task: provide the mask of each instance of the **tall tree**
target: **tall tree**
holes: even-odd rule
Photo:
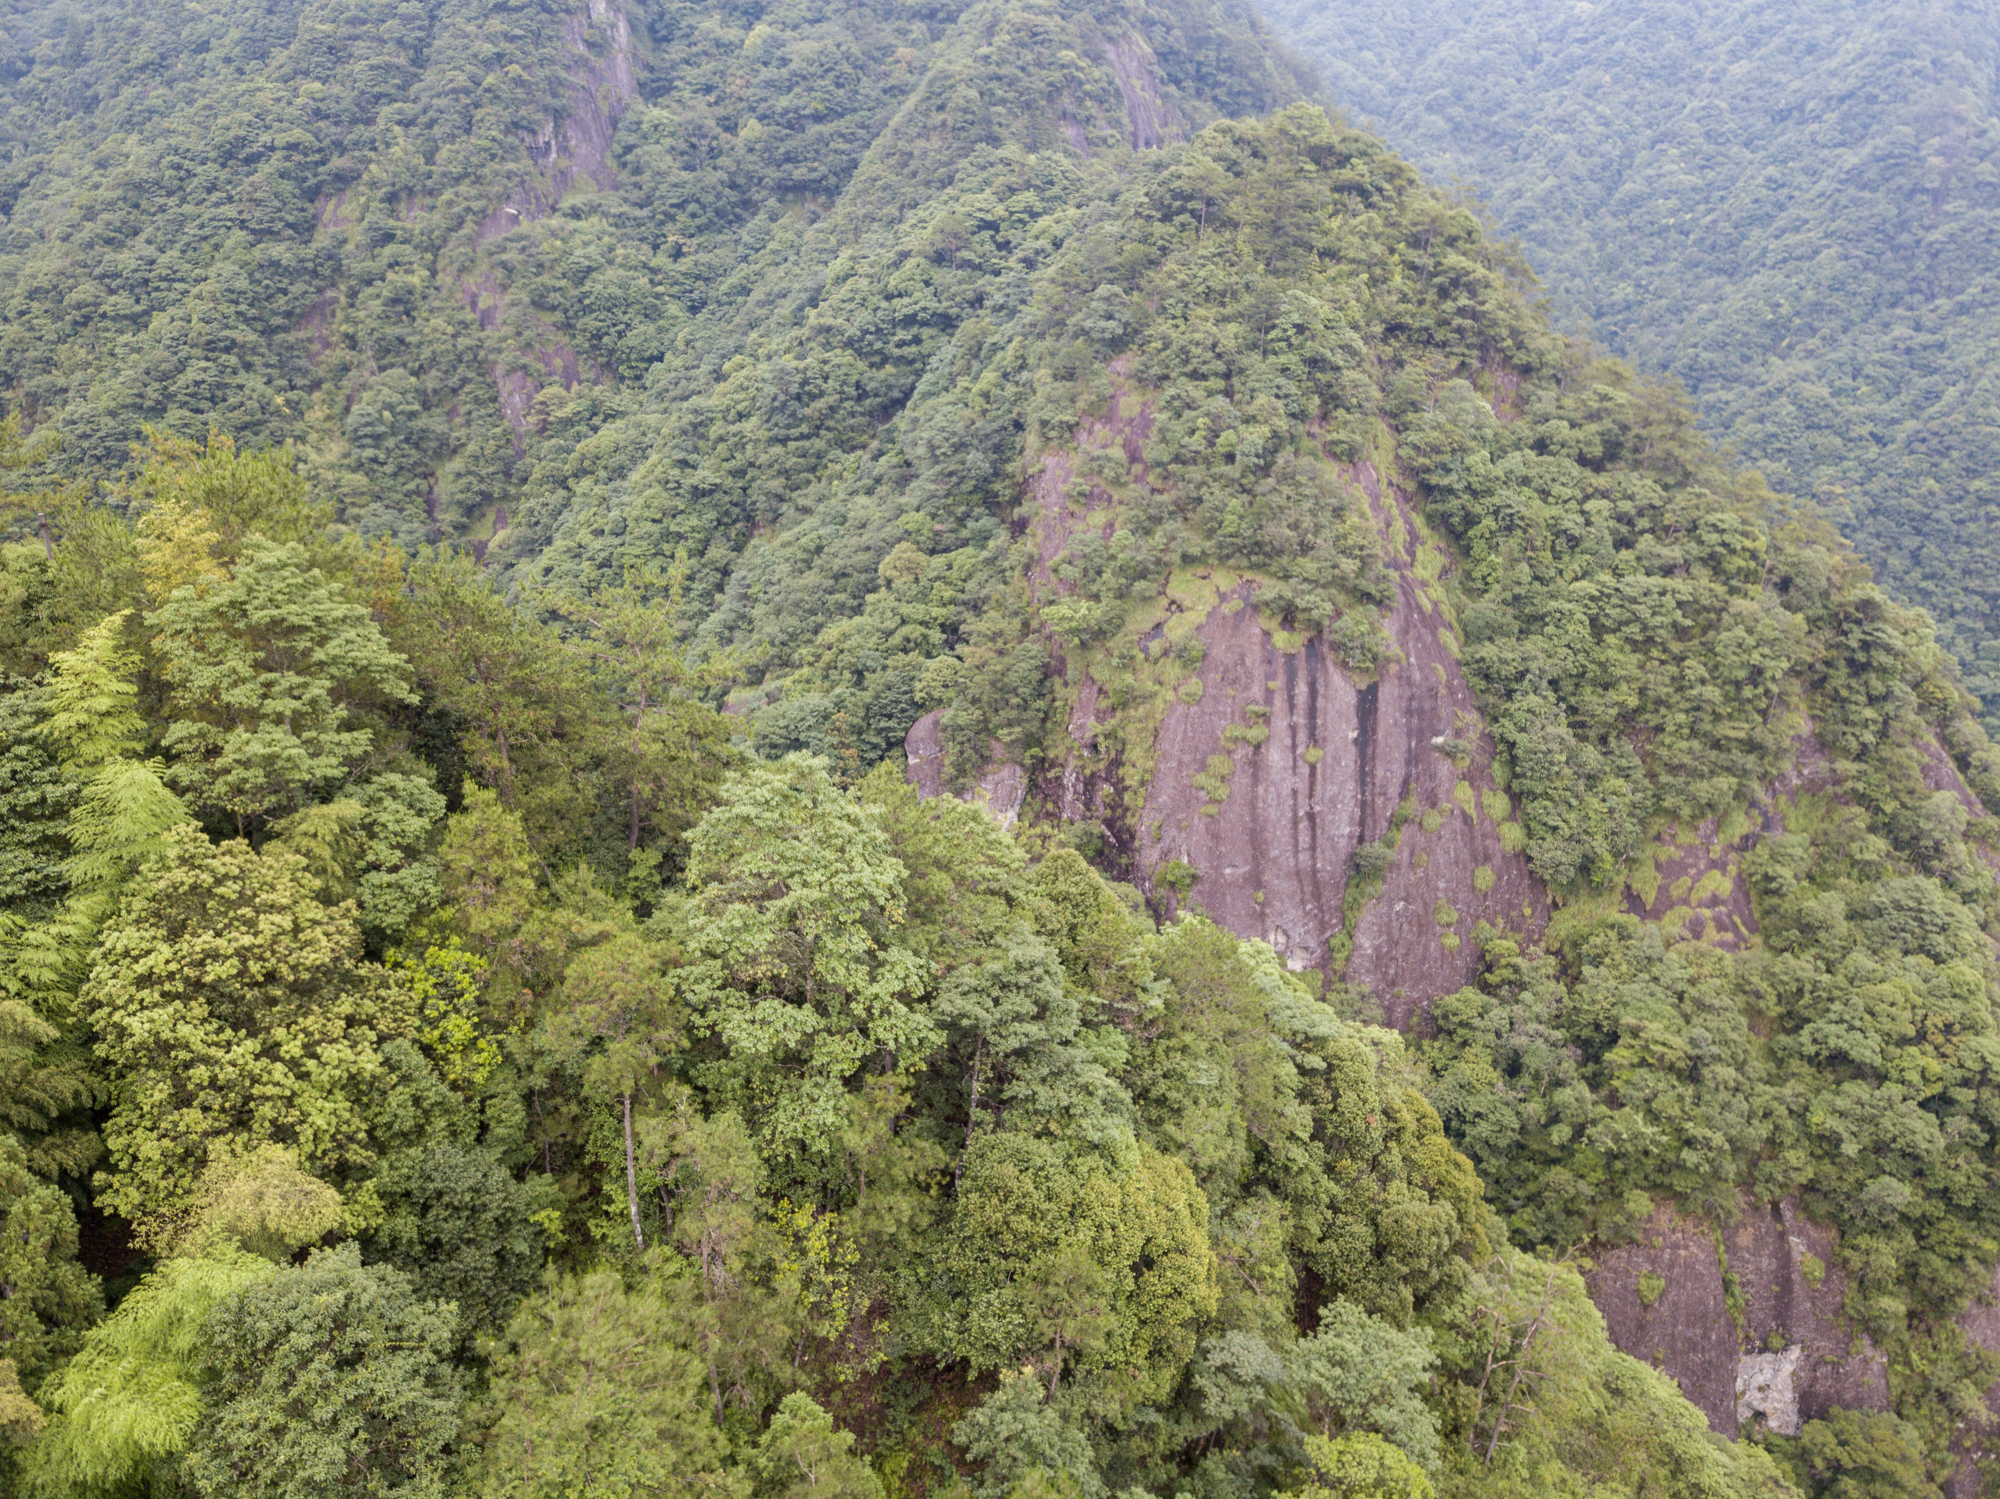
[[[552,596],[547,604],[583,630],[573,647],[602,681],[629,726],[613,758],[614,776],[627,784],[627,853],[638,856],[643,836],[651,836],[656,854],[678,855],[679,838],[711,796],[730,758],[727,721],[690,698],[727,680],[722,664],[713,660],[698,668],[688,659],[685,595],[687,560],[683,550],[667,572],[628,573],[620,583],[600,585],[581,600]]]
[[[522,1183],[509,1168],[525,1154],[525,1121],[513,1087],[484,1090],[470,1100],[448,1086],[411,1042],[399,1039],[382,1046],[383,1060],[394,1085],[370,1116],[371,1133],[380,1154],[368,1182],[381,1204],[381,1218],[362,1238],[365,1257],[390,1262],[409,1276],[419,1296],[451,1301],[458,1307],[462,1350],[505,1327],[518,1301],[534,1287],[541,1272],[546,1234],[534,1217],[557,1195],[548,1177],[537,1174]]]
[[[604,786],[593,756],[612,722],[608,705],[591,693],[589,677],[574,670],[561,638],[511,605],[469,555],[421,555],[409,564],[398,587],[386,590],[380,601],[392,640],[409,657],[426,700],[461,724],[471,770],[522,822],[537,856],[555,865],[565,850],[587,848]]]
[[[188,1205],[199,1173],[218,1144],[290,1146],[309,1170],[350,1175],[371,1162],[365,1111],[369,1099],[387,1085],[377,1041],[413,1029],[406,997],[377,969],[364,967],[352,907],[325,907],[302,858],[278,848],[259,854],[240,841],[213,846],[192,824],[171,831],[158,861],[143,873],[104,935],[95,968],[79,999],[80,1011],[99,1035],[98,1051],[120,1080],[106,1132],[111,1168],[100,1185],[104,1204],[138,1223],[164,1223]]]
[[[252,542],[230,576],[199,586],[178,587],[148,619],[171,691],[164,747],[177,757],[170,775],[202,806],[233,817],[238,831],[247,834],[316,800],[330,799],[350,784],[375,745],[375,736],[358,715],[386,704],[413,702],[406,661],[392,649],[364,607],[310,564],[303,546]]]
[[[32,1393],[48,1374],[79,1347],[85,1330],[102,1311],[101,1286],[77,1262],[78,1228],[71,1202],[61,1190],[31,1174],[27,1155],[12,1137],[0,1131],[0,1361],[10,1365],[19,1384]]]
[[[649,1285],[631,1289],[612,1271],[597,1271],[580,1277],[557,1279],[522,1305],[495,1351],[488,1395],[479,1408],[481,1454],[472,1476],[472,1492],[495,1499],[565,1499],[578,1494],[641,1496],[685,1494],[742,1499],[748,1489],[740,1473],[724,1466],[729,1449],[705,1395],[703,1363],[680,1342],[680,1323]]]
[[[641,1157],[674,1202],[670,1242],[692,1271],[665,1287],[685,1339],[703,1360],[716,1422],[731,1408],[756,1410],[790,1380],[789,1334],[798,1310],[776,1287],[773,1271],[778,1244],[768,1201],[762,1196],[768,1176],[750,1132],[736,1114],[724,1110],[704,1119],[690,1094],[681,1092],[640,1127]]]
[[[632,1231],[638,1249],[646,1248],[641,1219],[633,1127],[634,1097],[659,1075],[662,1062],[683,1041],[683,1019],[664,970],[662,945],[646,941],[636,930],[627,930],[579,953],[570,961],[549,1031],[559,1053],[588,1054],[581,1069],[585,1088],[616,1100],[621,1113],[625,1181]]]
[[[162,603],[183,586],[199,591],[227,579],[256,540],[279,545],[294,543],[322,547],[331,509],[314,497],[289,452],[277,449],[243,452],[230,435],[212,430],[204,444],[149,427],[143,459],[123,498],[138,515],[136,531],[140,563],[152,602]]]
[[[757,1499],[882,1499],[883,1484],[862,1457],[854,1451],[854,1434],[836,1428],[832,1417],[807,1394],[795,1392],[784,1397],[751,1458]]]
[[[715,1085],[759,1121],[759,1132],[776,1153],[822,1153],[838,1138],[848,1085],[866,1066],[887,1073],[919,1066],[939,1036],[919,1000],[931,977],[928,965],[894,940],[903,918],[900,866],[874,813],[833,782],[822,762],[797,755],[735,775],[724,785],[723,802],[689,834],[688,902],[672,916],[691,959],[680,979],[698,1029],[714,1035],[726,1050],[712,1068]]]
[[[94,1129],[79,1120],[60,1126],[58,1114],[97,1095],[73,1009],[76,992],[88,969],[99,934],[131,875],[157,852],[166,833],[187,821],[187,811],[162,781],[159,761],[139,759],[147,740],[147,724],[137,705],[137,658],[125,643],[130,615],[123,612],[101,620],[69,651],[55,653],[38,699],[42,719],[29,731],[43,753],[54,761],[68,795],[60,836],[68,854],[54,869],[65,897],[52,909],[0,912],[0,990],[20,1006],[0,1048],[13,1088],[16,1129],[28,1127],[27,1111],[37,1113],[28,1142],[40,1168],[57,1165],[80,1173],[93,1161],[99,1148]]]

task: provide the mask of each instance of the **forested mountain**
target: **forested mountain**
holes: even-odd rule
[[[1893,602],[1826,522],[1716,452],[1682,400],[1558,332],[1517,256],[1369,134],[1334,122],[1252,12],[1224,5],[684,6],[603,0],[319,6],[16,6],[1,342],[17,414],[0,444],[0,1483],[27,1495],[709,1494],[747,1499],[1272,1499],[1972,1495],[1989,1449],[2000,1237],[2000,758],[1927,621]]]
[[[1524,246],[1565,322],[1646,369],[1674,374],[1692,391],[1705,430],[1763,470],[1778,490],[1819,499],[1897,597],[1930,610],[1994,727],[2000,712],[2000,312],[1991,247],[2000,235],[2000,17],[1987,5],[1847,0],[1464,0],[1275,0],[1266,8],[1283,34],[1324,69],[1331,94],[1436,179],[1462,181]]]

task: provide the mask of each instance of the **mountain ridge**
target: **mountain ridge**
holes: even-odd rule
[[[1998,32],[1979,11],[1930,5],[1569,5],[1550,0],[1486,0],[1477,6],[1326,6],[1282,0],[1268,8],[1289,39],[1324,67],[1335,94],[1427,170],[1487,196],[1504,232],[1520,236],[1567,325],[1691,389],[1706,430],[1767,472],[1775,488],[1821,502],[1898,596],[1931,611],[1976,694],[1989,703],[1994,602],[1984,593],[1994,466],[1990,286],[1980,246],[1994,235]]]

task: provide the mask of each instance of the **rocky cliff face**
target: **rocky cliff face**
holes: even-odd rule
[[[572,191],[603,191],[616,185],[610,150],[619,118],[636,95],[633,32],[620,0],[586,0],[563,18],[561,27],[569,62],[561,110],[523,139],[532,169],[478,227],[478,246],[549,215]],[[533,399],[549,380],[573,390],[584,372],[576,352],[543,320],[530,315],[512,319],[510,349],[492,368],[500,408],[521,450]],[[464,293],[483,330],[491,331],[508,322],[505,280],[488,265],[466,281]],[[604,372],[592,370],[593,382],[602,383]]]
[[[1470,981],[1478,953],[1471,934],[1480,921],[1534,935],[1547,921],[1547,895],[1507,840],[1510,804],[1491,776],[1491,746],[1457,662],[1442,595],[1416,569],[1420,529],[1405,503],[1366,466],[1358,473],[1398,585],[1387,627],[1399,657],[1371,680],[1356,680],[1319,638],[1290,636],[1258,615],[1255,583],[1241,582],[1219,598],[1195,632],[1203,647],[1198,691],[1182,690],[1160,724],[1138,842],[1144,884],[1176,859],[1196,872],[1187,898],[1234,931],[1264,938],[1296,969],[1325,968],[1374,993],[1391,1025],[1411,1027],[1431,1000]],[[1366,844],[1384,867],[1364,867],[1357,857]]]
[[[1586,1281],[1618,1348],[1670,1374],[1718,1432],[1733,1437],[1759,1427],[1794,1436],[1803,1422],[1823,1418],[1833,1407],[1884,1410],[1890,1406],[1885,1360],[1878,1348],[1848,1327],[1842,1312],[1846,1288],[1833,1232],[1806,1219],[1793,1200],[1763,1205],[1745,1197],[1735,1222],[1722,1230],[1686,1217],[1667,1206],[1658,1207],[1635,1242],[1599,1252]]]
[[[1344,471],[1354,499],[1372,519],[1397,592],[1384,624],[1395,649],[1372,678],[1351,674],[1323,638],[1287,632],[1259,611],[1257,580],[1211,569],[1169,581],[1162,619],[1141,640],[1143,654],[1200,663],[1165,695],[1163,713],[1112,709],[1113,694],[1081,664],[1070,667],[1067,745],[1042,789],[1044,802],[1062,820],[1098,819],[1112,829],[1134,879],[1161,906],[1185,900],[1233,930],[1267,940],[1295,970],[1320,969],[1372,992],[1390,1023],[1407,1029],[1433,999],[1470,981],[1478,954],[1471,935],[1481,920],[1532,937],[1547,923],[1548,896],[1521,856],[1510,802],[1491,774],[1492,745],[1458,664],[1456,635],[1443,585],[1452,564],[1403,495],[1368,462]],[[1035,550],[1034,587],[1045,602],[1065,593],[1054,566],[1075,536],[1108,527],[1120,493],[1149,482],[1144,450],[1154,425],[1149,399],[1113,364],[1114,392],[1103,415],[1082,423],[1073,445],[1040,454],[1027,480]],[[924,727],[911,736],[913,765],[923,758]]]

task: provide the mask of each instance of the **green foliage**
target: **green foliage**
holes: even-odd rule
[[[598,586],[581,602],[553,600],[556,610],[590,632],[579,652],[590,662],[620,715],[630,719],[631,730],[621,752],[614,751],[613,774],[627,784],[629,797],[628,849],[637,872],[642,838],[649,839],[657,861],[663,851],[675,854],[696,809],[710,799],[730,755],[722,718],[691,701],[691,692],[715,673],[697,673],[687,662],[685,614],[686,555],[681,553],[669,574],[629,575],[618,587]]]
[[[12,1469],[12,1449],[38,1437],[46,1425],[46,1416],[22,1388],[12,1360],[0,1358],[0,1473]]]
[[[427,946],[419,957],[399,952],[390,955],[390,963],[399,970],[417,1010],[418,1038],[445,1081],[462,1091],[473,1091],[486,1081],[502,1058],[498,1037],[483,1030],[481,1004],[488,966],[453,936],[441,944]]]
[[[36,472],[0,558],[0,657],[26,684],[0,710],[7,1072],[35,1166],[89,1162],[82,1110],[109,1099],[97,1207],[185,1250],[83,1342],[25,1459],[45,1491],[432,1492],[459,1478],[481,1493],[917,1494],[966,1475],[982,1494],[1265,1499],[1274,1492],[1783,1494],[1766,1454],[1719,1445],[1664,1379],[1613,1353],[1574,1273],[1508,1248],[1620,1233],[1654,1194],[1721,1202],[1798,1188],[1839,1225],[1872,1326],[1959,1295],[1987,1266],[1988,876],[1967,842],[1987,835],[1928,746],[1988,789],[2000,775],[1935,644],[1823,534],[1704,449],[1678,403],[1566,348],[1527,301],[1518,264],[1376,141],[1295,106],[1303,82],[1235,4],[720,6],[225,3],[174,28],[144,8],[17,16],[15,239],[0,245],[0,367],[104,507]],[[1499,941],[1420,1046],[1342,1017],[1361,1006],[1194,913],[1165,924],[1082,856],[1134,863],[1160,715],[1198,695],[1206,613],[1254,604],[1279,651],[1330,650],[1357,681],[1391,670],[1392,564],[1411,567],[1492,727],[1510,834],[1564,899],[1547,953]],[[1749,803],[1792,760],[1809,714],[1832,790],[1736,869],[1768,940],[1735,957],[1606,913],[1636,852],[1713,816],[1744,837]],[[899,744],[930,709],[955,782],[1011,759],[1028,781],[1021,825],[905,785]],[[1045,825],[1083,671],[1097,685],[1091,823]],[[152,1354],[111,1367],[131,1307],[185,1307]],[[1397,831],[1473,810],[1402,806],[1349,889],[1385,877]],[[1968,1408],[1978,1361],[1960,1350],[1920,1429]],[[219,413],[247,444],[156,435],[117,478],[143,417],[199,432]],[[1249,711],[1228,736],[1246,766],[1280,737]],[[283,1269],[271,1257],[343,1227],[358,1238]],[[76,1326],[37,1320],[55,1360]],[[9,1387],[0,1422],[34,1436]]]
[[[262,1284],[280,1273],[270,1261],[238,1251],[211,1258],[166,1260],[122,1300],[113,1314],[89,1332],[79,1353],[41,1391],[40,1398],[51,1414],[45,1431],[22,1460],[26,1492],[49,1499],[66,1499],[80,1493],[145,1491],[168,1484],[201,1419],[206,1327],[211,1312],[248,1288]]]
[[[1071,1491],[1088,1499],[1100,1499],[1107,1493],[1086,1436],[1064,1420],[1059,1410],[1043,1402],[1043,1391],[1029,1369],[1002,1371],[998,1388],[955,1428],[953,1435],[973,1461],[982,1465],[983,1477],[974,1492],[981,1499],[1004,1499],[1037,1476],[1072,1486]]]
[[[514,1306],[537,1284],[546,1237],[535,1221],[536,1210],[547,1211],[548,1179],[519,1180],[509,1168],[525,1128],[516,1097],[488,1092],[481,1112],[447,1085],[407,1040],[398,1039],[381,1047],[382,1062],[393,1082],[370,1115],[370,1131],[380,1156],[368,1181],[382,1213],[363,1240],[364,1257],[389,1263],[407,1275],[418,1297],[453,1303],[464,1340],[504,1328]]]
[[[80,1110],[100,1100],[102,1081],[90,1066],[84,1046],[41,1019],[20,1000],[0,999],[0,1128],[8,1131],[12,1147],[22,1149],[27,1168],[48,1179],[63,1171],[79,1174],[94,1162],[102,1148],[94,1130],[77,1117]]]
[[[373,737],[349,715],[374,703],[414,700],[404,678],[407,669],[364,610],[308,566],[303,547],[251,546],[230,578],[206,587],[182,585],[149,619],[173,694],[163,746],[176,757],[173,778],[202,807],[231,814],[242,831],[259,818],[289,814],[353,779]]]
[[[964,1049],[972,1050],[967,1088],[968,1146],[977,1130],[993,1128],[1033,1131],[1058,1127],[1105,1146],[1130,1137],[1129,1101],[1081,1032],[1081,1005],[1065,977],[1056,949],[1033,934],[1019,928],[998,937],[999,952],[985,962],[964,962],[941,983],[931,1014]]]
[[[34,736],[53,749],[58,767],[71,779],[84,779],[113,762],[133,757],[145,740],[146,722],[137,705],[138,689],[133,679],[140,664],[125,642],[130,615],[122,613],[105,618],[85,634],[73,649],[52,654],[43,721]]]
[[[628,1208],[636,1247],[645,1248],[637,1183],[632,1121],[635,1094],[657,1074],[662,1062],[683,1040],[682,1013],[670,990],[663,968],[663,949],[628,928],[576,954],[568,966],[558,1012],[546,1032],[555,1054],[572,1058],[590,1052],[580,1069],[585,1094],[614,1097],[622,1108]]]
[[[1434,1074],[1429,1093],[1453,1138],[1478,1168],[1492,1200],[1527,1242],[1565,1246],[1593,1234],[1616,1238],[1651,1211],[1652,1194],[1718,1202],[1748,1174],[1780,1107],[1753,1047],[1736,976],[1727,957],[1698,943],[1668,944],[1656,929],[1619,916],[1576,940],[1567,951],[1581,979],[1565,987],[1556,962],[1488,932],[1481,937],[1485,965],[1479,985],[1434,1004],[1438,1038],[1423,1049]]]
[[[136,531],[140,568],[153,603],[160,605],[185,586],[200,591],[237,573],[239,561],[262,546],[302,543],[316,552],[324,546],[320,534],[330,518],[326,507],[316,502],[288,452],[270,448],[242,452],[231,435],[211,429],[205,443],[192,442],[149,427],[143,464],[125,491],[126,504],[139,513]]]
[[[155,1221],[185,1206],[213,1147],[288,1145],[306,1168],[350,1175],[371,1163],[364,1112],[368,1099],[387,1082],[376,1043],[410,1028],[406,1002],[380,972],[364,964],[350,908],[324,907],[300,857],[275,849],[259,855],[241,841],[213,846],[189,823],[171,833],[158,863],[141,878],[105,935],[79,1007],[99,1035],[98,1054],[126,1080],[105,1131],[111,1167],[101,1186],[105,1202],[135,1221]]]
[[[721,1109],[704,1119],[684,1094],[669,1109],[640,1125],[641,1156],[675,1198],[670,1241],[683,1258],[684,1273],[668,1292],[681,1334],[705,1365],[715,1421],[722,1424],[731,1406],[755,1412],[789,1381],[792,1325],[797,1313],[766,1274],[779,1253],[778,1235],[763,1193],[767,1177],[754,1140],[740,1118]]]
[[[210,1312],[206,1325],[207,1405],[180,1464],[181,1474],[198,1494],[294,1499],[315,1495],[399,1493],[425,1499],[444,1495],[461,1422],[459,1375],[449,1362],[457,1328],[450,1304],[419,1301],[403,1275],[387,1266],[364,1266],[352,1245],[315,1251],[305,1264],[243,1289]]]
[[[1810,1499],[1936,1499],[1941,1492],[1929,1477],[1918,1433],[1889,1413],[1836,1409],[1824,1420],[1807,1421],[1796,1438],[1771,1437],[1767,1443],[1788,1462]]]
[[[1312,1482],[1290,1492],[1285,1499],[1362,1499],[1429,1499],[1434,1491],[1424,1469],[1374,1433],[1359,1432],[1332,1440],[1309,1434],[1303,1441],[1312,1466]]]
[[[30,1174],[27,1156],[11,1136],[0,1134],[0,1357],[12,1371],[17,1386],[33,1393],[45,1376],[80,1347],[85,1328],[101,1314],[101,1286],[77,1263],[78,1229],[72,1205],[62,1192]]]
[[[853,1434],[835,1429],[832,1418],[807,1395],[793,1392],[780,1403],[749,1466],[755,1474],[757,1499],[881,1499],[883,1491],[879,1478],[853,1450]]]
[[[1127,1404],[1164,1400],[1194,1350],[1196,1330],[1218,1305],[1215,1257],[1208,1240],[1208,1206],[1185,1165],[1138,1145],[1109,1163],[1094,1152],[1073,1152],[1034,1136],[1005,1133],[977,1139],[965,1161],[951,1233],[939,1267],[950,1279],[923,1307],[922,1341],[983,1370],[1018,1364],[1025,1358],[1071,1359],[1078,1379],[1095,1376],[1106,1397]],[[1042,1339],[1067,1256],[1077,1290],[1103,1297],[1088,1347]]]
[[[713,1065],[710,1084],[760,1121],[760,1134],[774,1153],[822,1149],[840,1124],[843,1084],[871,1058],[912,1067],[936,1040],[935,1026],[913,1002],[925,983],[924,965],[888,938],[903,918],[900,866],[873,813],[836,788],[821,761],[792,756],[726,781],[722,805],[689,835],[688,901],[672,918],[690,958],[680,981],[698,1030],[717,1037],[730,1059]]]
[[[1434,1360],[1429,1337],[1421,1330],[1407,1334],[1369,1316],[1348,1301],[1332,1301],[1322,1309],[1318,1328],[1289,1353],[1289,1385],[1303,1401],[1302,1417],[1326,1439],[1369,1430],[1384,1439],[1425,1470],[1436,1465],[1439,1455],[1436,1417],[1420,1400]]]
[[[61,833],[75,795],[73,782],[62,774],[37,732],[41,715],[35,694],[23,683],[13,683],[0,697],[0,815],[4,815],[4,832],[0,832],[0,896],[12,912],[40,913],[61,896],[64,886],[58,866],[68,850]]]
[[[1504,1250],[1483,1266],[1474,1284],[1470,1336],[1446,1341],[1439,1350],[1445,1369],[1460,1371],[1469,1398],[1456,1405],[1446,1427],[1445,1464],[1437,1476],[1439,1494],[1514,1499],[1540,1494],[1589,1494],[1609,1487],[1618,1492],[1711,1493],[1753,1499],[1793,1499],[1797,1492],[1766,1453],[1752,1444],[1720,1442],[1667,1376],[1612,1348],[1580,1275],[1571,1267]],[[1510,1401],[1508,1392],[1517,1365],[1523,1373]]]
[[[728,1445],[712,1420],[701,1362],[677,1341],[675,1319],[650,1286],[629,1290],[614,1272],[598,1271],[575,1279],[556,1279],[522,1304],[494,1349],[489,1393],[476,1409],[481,1449],[469,1490],[475,1494],[557,1499],[580,1492],[626,1495],[675,1492],[740,1498],[746,1487],[740,1475],[723,1467]]]
[[[622,876],[642,848],[677,865],[680,834],[710,797],[728,756],[721,716],[665,688],[679,673],[679,655],[660,631],[663,609],[626,600],[603,618],[617,629],[615,659],[607,662],[603,643],[587,648],[510,604],[492,576],[466,554],[425,553],[388,561],[370,596],[392,645],[411,663],[423,710],[414,728],[443,741],[459,771],[439,788],[455,798],[467,773],[498,795],[504,808],[521,818],[531,849],[545,869],[585,860]],[[445,768],[447,755],[433,751],[434,766]]]
[[[1993,359],[1984,249],[2000,225],[1980,188],[2000,155],[1987,63],[1995,32],[1983,13],[1893,14],[1850,0],[1718,12],[1697,24],[1668,0],[1577,9],[1509,1],[1338,4],[1277,0],[1268,11],[1286,37],[1325,69],[1332,95],[1437,180],[1462,181],[1486,200],[1501,232],[1518,237],[1564,319],[1644,369],[1673,376],[1690,390],[1705,429],[1765,472],[1777,490],[1819,500],[1898,597],[1931,612],[1993,727],[1997,701],[1992,501],[1994,394],[1974,373]]]
[[[292,1151],[280,1145],[266,1145],[238,1154],[218,1149],[202,1172],[186,1216],[186,1224],[172,1246],[179,1255],[212,1259],[237,1249],[281,1264],[298,1250],[340,1230],[346,1217],[338,1191],[300,1170]]]

